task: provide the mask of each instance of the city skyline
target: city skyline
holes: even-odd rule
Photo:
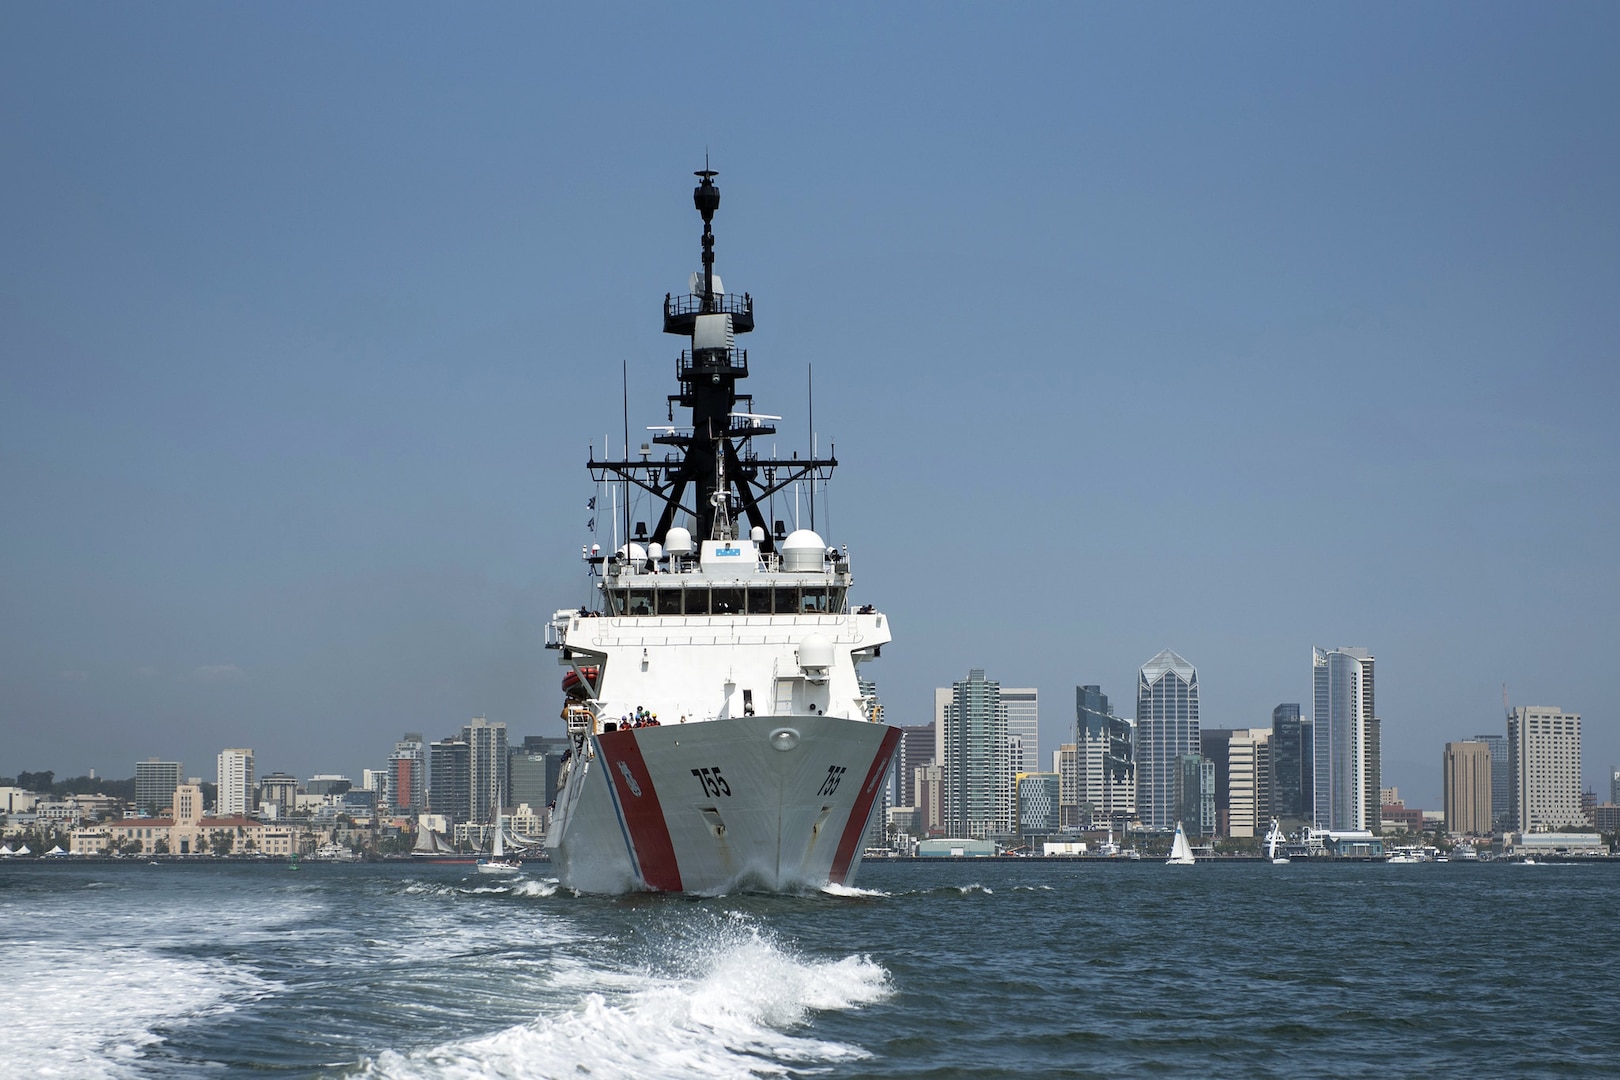
[[[782,416],[779,454],[835,447],[841,464],[816,525],[852,555],[854,594],[892,619],[894,639],[871,670],[893,724],[925,723],[932,688],[976,666],[1065,702],[1070,685],[1095,684],[1123,704],[1141,659],[1167,647],[1197,660],[1207,727],[1259,728],[1279,702],[1311,702],[1303,646],[1358,641],[1378,655],[1383,782],[1439,806],[1438,748],[1504,727],[1501,693],[1582,713],[1587,787],[1620,759],[1619,691],[1603,675],[1620,639],[1620,569],[1612,561],[1620,439],[1606,403],[1620,397],[1620,226],[1614,8],[1223,11],[1086,8],[864,12],[853,36],[848,9],[740,11],[726,26],[739,45],[712,87],[728,119],[709,132],[668,121],[707,32],[682,12],[507,11],[481,21],[425,10],[391,12],[382,50],[373,12],[340,9],[306,21],[272,9],[86,9],[13,4],[0,15],[0,137],[11,151],[0,267],[0,546],[0,707],[9,771],[115,772],[154,754],[208,777],[220,747],[251,746],[266,770],[379,769],[401,730],[437,737],[480,714],[522,733],[559,734],[560,672],[542,648],[547,617],[591,599],[577,556],[612,516],[589,512],[588,452],[636,433],[665,419],[660,300],[696,267],[689,189],[706,148],[725,188],[716,270],[759,302],[750,373],[759,409]],[[960,533],[984,556],[956,570],[928,549]],[[1064,707],[1041,716],[1041,755],[1069,740]],[[862,298],[833,317],[829,289]]]

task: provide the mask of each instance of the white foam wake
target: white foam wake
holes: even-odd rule
[[[275,985],[222,961],[179,959],[136,948],[79,947],[27,944],[11,948],[0,987],[0,1049],[1,1074],[19,1077],[69,1077],[82,1080],[123,1077],[136,1072],[143,1049],[160,1040],[154,1029],[234,1009],[236,1003],[275,991]]]
[[[845,897],[880,898],[887,897],[891,894],[881,890],[867,889],[830,882],[821,886],[821,891],[830,895]]]
[[[865,956],[851,956],[831,962],[794,958],[750,928],[718,929],[711,941],[685,943],[676,959],[683,971],[673,975],[596,973],[588,979],[595,984],[573,1008],[486,1036],[408,1052],[386,1052],[363,1064],[362,1074],[392,1080],[471,1080],[475,1078],[612,1077],[743,1078],[783,1074],[803,1066],[853,1060],[868,1055],[860,1048],[796,1033],[814,1012],[854,1009],[890,994],[888,972]],[[578,972],[559,980],[561,989],[587,980]]]

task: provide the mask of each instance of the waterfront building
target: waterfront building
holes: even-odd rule
[[[1272,716],[1272,736],[1270,744],[1270,783],[1272,803],[1270,814],[1286,821],[1308,822],[1313,816],[1313,724],[1302,717],[1299,703],[1282,703],[1274,708]]]
[[[915,784],[916,770],[935,762],[936,728],[934,722],[921,725],[902,726],[898,728],[901,736],[897,752],[896,771],[898,779],[897,806],[919,806]]]
[[[504,722],[490,722],[484,717],[475,717],[461,730],[462,740],[469,746],[469,773],[470,821],[482,824],[494,824],[505,794],[508,764],[507,728]]]
[[[1015,764],[999,682],[986,679],[983,669],[971,669],[968,678],[936,691],[936,757],[942,768],[943,829],[952,836],[983,837],[996,833],[1012,833],[1016,828]]]
[[[1012,764],[1016,772],[1037,772],[1040,767],[1039,738],[1039,714],[1038,691],[1034,688],[1002,688],[1001,699],[1007,714],[1007,728],[1009,738],[1017,741],[1019,755]]]
[[[470,748],[467,742],[455,735],[429,744],[429,811],[446,819],[446,830],[467,821],[471,813],[471,765]]]
[[[283,772],[276,772],[258,780],[258,803],[260,814],[268,819],[284,820],[292,814],[297,805],[298,783],[296,778]]]
[[[1491,755],[1489,746],[1481,741],[1446,742],[1443,753],[1443,807],[1446,832],[1456,835],[1481,836],[1490,834],[1493,826],[1492,782]]]
[[[1518,832],[1544,832],[1584,823],[1581,808],[1581,715],[1564,713],[1557,707],[1523,706],[1513,708],[1508,719],[1508,741],[1514,826]]]
[[[508,806],[526,803],[537,810],[549,806],[554,800],[563,757],[568,747],[567,740],[562,738],[527,736],[520,747],[509,753],[509,783],[507,801]]]
[[[936,763],[913,769],[914,796],[917,800],[916,806],[918,823],[922,834],[926,835],[943,831],[944,815],[943,786],[943,768]]]
[[[1610,771],[1611,772],[1609,804],[1620,804],[1620,768],[1611,766]]]
[[[1611,802],[1602,804],[1594,808],[1593,817],[1593,825],[1601,834],[1610,835],[1620,832],[1620,805]]]
[[[1076,716],[1075,735],[1077,784],[1075,794],[1077,809],[1075,824],[1081,827],[1094,827],[1101,821],[1122,828],[1135,816],[1137,794],[1134,726],[1131,720],[1115,716],[1108,698],[1096,684],[1076,687]]]
[[[340,796],[353,787],[353,782],[349,777],[338,774],[316,774],[308,779],[303,786],[304,792],[310,796],[323,799],[328,796]]]
[[[254,771],[254,751],[243,747],[221,750],[217,762],[217,779],[216,808],[219,816],[244,816],[255,810],[254,797],[256,793]]]
[[[1058,775],[1060,781],[1059,814],[1061,829],[1074,830],[1082,827],[1081,806],[1079,795],[1081,782],[1079,767],[1080,759],[1076,743],[1063,743],[1053,752],[1052,771]]]
[[[1056,773],[1044,772],[1020,772],[1017,776],[1019,834],[1025,838],[1051,836],[1059,831],[1060,779]]]
[[[143,812],[153,815],[171,806],[172,795],[182,780],[182,762],[161,761],[155,756],[135,764],[135,800],[137,808]]]
[[[1180,755],[1177,761],[1174,820],[1183,823],[1185,833],[1206,836],[1214,835],[1216,830],[1215,777],[1214,764],[1198,752]]]
[[[1204,729],[1201,735],[1201,752],[1213,768],[1216,833],[1230,837],[1252,837],[1262,832],[1272,814],[1269,787],[1270,744],[1272,729]]]
[[[172,793],[173,816],[119,819],[106,824],[105,842],[120,847],[138,848],[140,854],[200,855],[216,851],[240,854],[252,852],[266,853],[264,823],[239,815],[205,816],[201,782],[194,779],[176,787]],[[93,845],[96,837],[86,836],[85,847]]]
[[[426,745],[422,734],[406,732],[400,741],[396,742],[388,758],[387,778],[384,796],[386,802],[395,813],[406,814],[420,813],[427,808],[427,758]]]
[[[1381,827],[1381,726],[1375,708],[1374,657],[1364,648],[1313,649],[1314,816],[1316,828],[1334,830],[1367,830],[1377,834]]]
[[[1174,828],[1178,803],[1182,795],[1180,761],[1185,754],[1198,755],[1200,742],[1198,675],[1193,665],[1171,650],[1163,650],[1140,669],[1139,676],[1135,739],[1136,811],[1143,824],[1148,828],[1168,831]]]
[[[1476,735],[1470,741],[1485,744],[1489,749],[1491,761],[1491,786],[1492,832],[1499,834],[1513,829],[1510,759],[1506,734],[1489,735]]]

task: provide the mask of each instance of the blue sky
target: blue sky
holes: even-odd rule
[[[1501,695],[1583,713],[1589,783],[1620,762],[1618,589],[1620,192],[1620,14],[1611,5],[879,6],[644,8],[14,5],[0,22],[0,768],[130,776],[136,758],[159,754],[208,777],[221,746],[254,746],[261,772],[355,771],[378,764],[403,730],[441,736],[481,713],[524,733],[555,733],[559,678],[540,636],[550,610],[582,602],[587,446],[620,427],[619,365],[628,364],[633,426],[659,422],[678,343],[659,334],[659,302],[697,266],[690,174],[707,148],[720,172],[719,272],[759,303],[749,390],[782,422],[781,452],[805,446],[805,366],[815,364],[817,437],[838,447],[827,539],[851,546],[860,597],[891,613],[898,640],[873,670],[893,721],[924,721],[933,688],[976,668],[1041,691],[1047,749],[1071,723],[1074,684],[1098,682],[1129,715],[1138,666],[1167,646],[1199,666],[1206,726],[1264,725],[1277,702],[1308,701],[1310,646],[1363,645],[1376,654],[1386,782],[1437,808],[1442,742],[1501,728]]]

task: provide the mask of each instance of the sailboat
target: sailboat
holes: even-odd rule
[[[1170,856],[1166,861],[1166,865],[1195,865],[1195,858],[1183,829],[1182,823],[1177,821],[1174,839]]]
[[[1273,864],[1287,864],[1291,861],[1286,852],[1284,835],[1280,829],[1278,819],[1273,818],[1265,839],[1267,854]],[[1279,847],[1283,847],[1284,854],[1279,855]]]
[[[522,869],[520,861],[506,859],[503,840],[505,829],[505,818],[502,814],[498,819],[492,847],[491,858],[477,860],[477,871],[481,874],[492,874],[509,875],[518,873]]]

